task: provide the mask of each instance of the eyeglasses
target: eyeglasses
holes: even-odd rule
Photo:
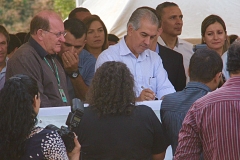
[[[56,35],[57,39],[58,38],[62,35],[64,36],[68,33],[66,31],[55,33],[50,31],[44,30],[45,31],[53,34]]]

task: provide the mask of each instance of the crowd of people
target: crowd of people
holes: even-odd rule
[[[79,7],[72,10],[69,14],[68,19],[63,22],[59,15],[55,11],[44,10],[36,14],[32,19],[30,24],[29,33],[9,34],[3,25],[0,25],[0,148],[0,159],[115,159],[144,159],[163,160],[167,147],[171,145],[173,158],[177,160],[220,159],[240,159],[239,149],[240,114],[240,42],[237,35],[227,36],[227,28],[222,18],[217,15],[209,15],[203,21],[201,26],[202,44],[205,44],[206,48],[193,51],[193,44],[179,38],[182,32],[183,20],[183,15],[178,5],[172,2],[164,2],[153,8],[145,6],[137,8],[131,15],[126,25],[127,29],[126,35],[120,40],[116,35],[109,34],[104,23],[98,15],[94,15],[86,8]],[[74,129],[75,134],[74,141],[75,147],[71,152],[67,151],[62,139],[57,132],[36,126],[39,108],[50,107],[69,106],[72,98],[78,98],[90,105],[85,110],[79,126]],[[159,120],[151,108],[145,105],[136,105],[137,101],[163,100],[160,107],[161,120]]]

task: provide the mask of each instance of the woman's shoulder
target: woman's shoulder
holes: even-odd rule
[[[145,105],[137,105],[136,108],[137,110],[144,111],[152,111],[152,110],[149,106]]]
[[[58,136],[57,132],[55,130],[51,130],[40,127],[37,127],[33,128],[28,138],[41,137],[46,137],[46,135],[51,135]]]
[[[156,114],[153,112],[155,111],[151,110],[153,109],[146,105],[137,105],[134,111],[135,114],[141,115],[145,117],[149,117],[150,115],[150,117]]]
[[[35,127],[32,131],[29,137],[28,142],[28,149],[29,153],[34,153],[36,152],[38,156],[41,155],[46,158],[49,159],[67,158],[66,149],[64,144],[61,138],[57,132],[58,131],[52,130],[51,130],[39,127]],[[41,153],[40,151],[41,149]]]

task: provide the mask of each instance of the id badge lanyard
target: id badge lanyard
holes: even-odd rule
[[[67,99],[63,89],[62,88],[60,84],[60,80],[57,66],[54,60],[54,59],[51,58],[52,62],[54,66],[55,71],[55,73],[53,69],[45,57],[44,58],[44,59],[47,64],[50,68],[54,74],[57,80],[58,84],[59,92],[62,99],[62,101],[66,103],[67,101]]]

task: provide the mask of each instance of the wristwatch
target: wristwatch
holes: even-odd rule
[[[79,71],[75,71],[70,74],[67,75],[71,78],[77,78],[79,75],[80,74]]]

